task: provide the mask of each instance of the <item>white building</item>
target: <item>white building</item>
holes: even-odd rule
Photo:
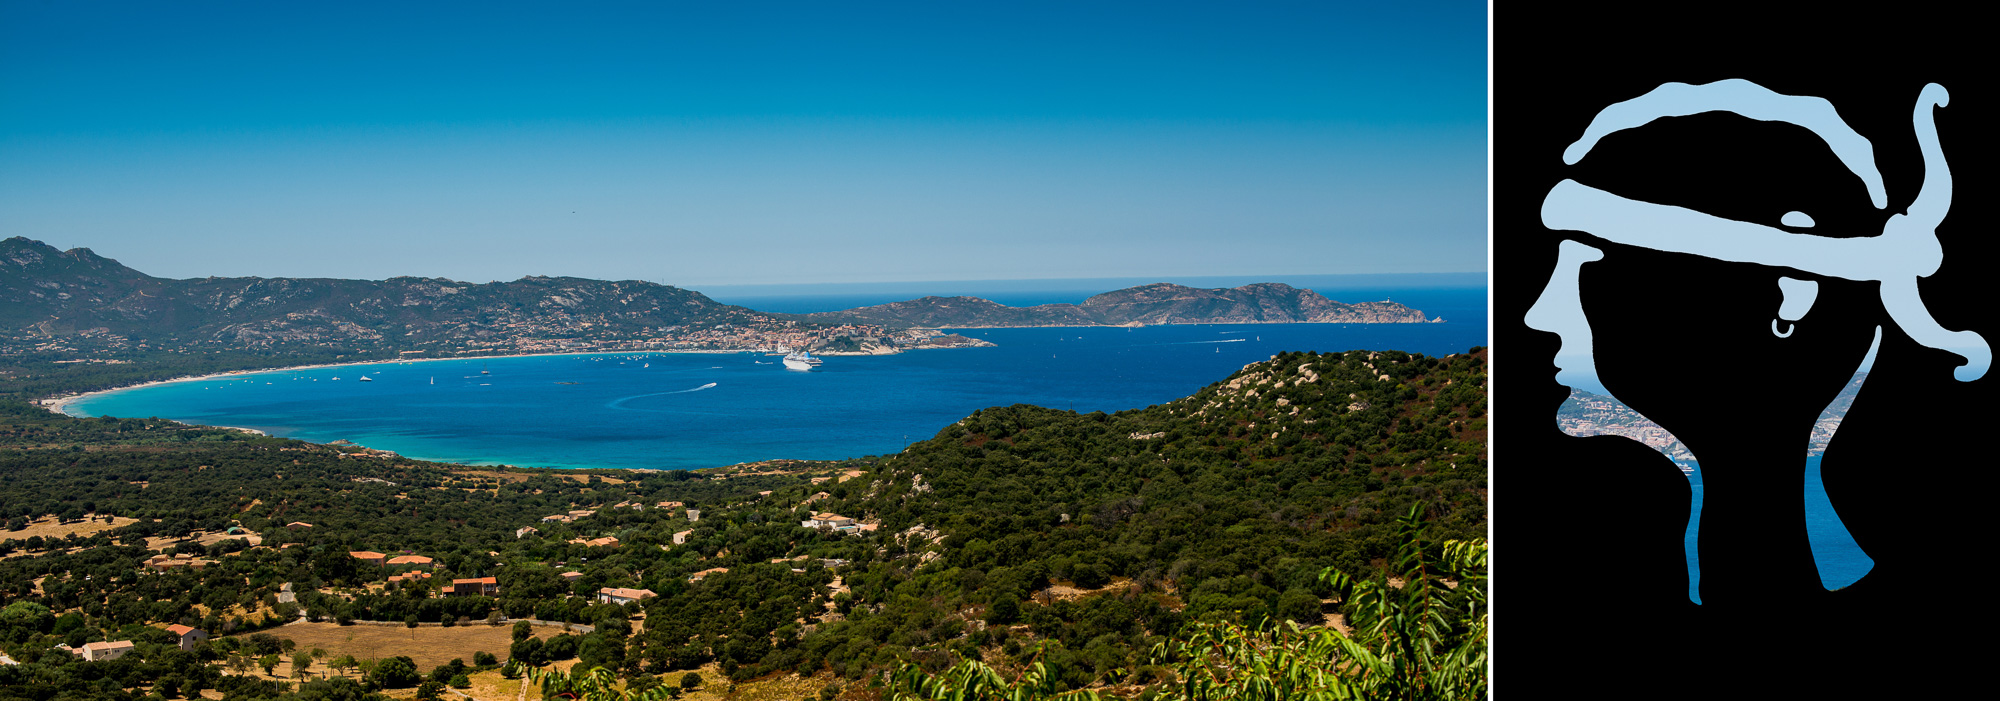
[[[116,659],[132,652],[135,644],[131,640],[87,643],[78,652],[87,661],[102,661]]]

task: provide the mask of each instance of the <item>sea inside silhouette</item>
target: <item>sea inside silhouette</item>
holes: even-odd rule
[[[445,462],[567,468],[691,469],[771,459],[838,459],[895,453],[982,408],[1023,403],[1064,410],[1117,412],[1175,400],[1281,351],[1400,350],[1441,357],[1487,344],[1486,289],[1462,284],[1444,287],[1347,288],[1325,293],[1339,301],[1395,300],[1447,321],[1427,324],[1263,324],[960,330],[965,335],[994,342],[996,347],[922,350],[882,356],[831,356],[812,372],[787,371],[779,357],[744,353],[719,354],[630,352],[396,363],[297,369],[162,384],[93,395],[70,405],[69,412],[90,416],[161,417],[196,424],[241,427],[314,442],[344,440],[421,459]],[[716,299],[775,312],[828,311],[907,298],[852,291]],[[1083,296],[1046,289],[990,291],[981,296],[1015,306],[1051,302],[1081,302]]]
[[[1821,463],[1822,455],[1805,456],[1804,500],[1807,532],[1810,545],[1823,587],[1832,591],[1852,585],[1873,569],[1874,562],[1853,538],[1826,496],[1822,480]],[[1692,517],[1685,536],[1684,546],[1689,565],[1689,599],[1700,603],[1699,586],[1700,576],[1698,538],[1700,513],[1704,489],[1699,469],[1689,475],[1692,489]],[[1693,460],[1686,463],[1698,466]]]

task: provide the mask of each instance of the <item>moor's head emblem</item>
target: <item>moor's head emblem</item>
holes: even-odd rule
[[[1936,233],[1952,206],[1952,179],[1932,115],[1949,102],[1945,88],[1932,83],[1919,91],[1911,121],[1924,164],[1920,189],[1905,211],[1893,213],[1873,144],[1842,119],[1828,99],[1781,94],[1746,80],[1725,80],[1702,85],[1666,83],[1641,96],[1604,107],[1561,155],[1568,166],[1583,162],[1606,135],[1641,128],[1662,119],[1720,112],[1762,122],[1790,123],[1811,133],[1864,188],[1873,211],[1886,215],[1875,235],[1853,235],[1855,222],[1843,221],[1844,235],[1826,235],[1814,212],[1789,211],[1768,221],[1745,221],[1680,206],[1643,201],[1566,178],[1549,190],[1540,208],[1543,226],[1564,235],[1555,271],[1525,319],[1529,327],[1561,336],[1557,381],[1570,387],[1597,378],[1600,364],[1614,361],[1621,349],[1599,347],[1590,330],[1612,320],[1587,316],[1583,280],[1587,266],[1628,248],[1698,257],[1776,288],[1776,308],[1755,308],[1769,323],[1732,325],[1731,333],[1757,333],[1761,345],[1844,359],[1849,375],[1870,369],[1886,325],[1898,329],[1918,344],[1953,353],[1963,360],[1952,373],[1958,381],[1971,382],[1987,373],[1991,350],[1979,333],[1944,329],[1919,294],[1918,280],[1936,273],[1945,255]],[[1792,432],[1801,423],[1784,416],[1723,425],[1712,415],[1649,415],[1642,401],[1624,403],[1674,433],[1731,436],[1730,440],[1708,439],[1709,455],[1695,439],[1684,442],[1700,459],[1709,494],[1700,529],[1705,544],[1713,528],[1769,523],[1729,513],[1782,497],[1786,478],[1796,504],[1801,463],[1770,465],[1772,453],[1743,449],[1765,439],[1790,444],[1801,462],[1807,437]],[[1647,385],[1677,382],[1669,374],[1642,376],[1626,373],[1616,384],[1608,373],[1602,386],[1614,396],[1655,391]],[[1814,324],[1851,326],[1854,331],[1837,337],[1843,348],[1823,348],[1831,337],[1812,333]],[[1880,309],[1850,310],[1856,289],[1880,299]],[[1747,572],[1711,571],[1704,548],[1703,577],[1752,576]],[[1756,539],[1768,534],[1730,532],[1725,537]],[[1830,302],[1825,287],[1838,285],[1843,294]],[[1761,490],[1769,495],[1744,500],[1737,494]]]

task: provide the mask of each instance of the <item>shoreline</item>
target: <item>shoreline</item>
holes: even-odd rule
[[[911,330],[980,329],[1029,329],[1052,328],[1094,328],[1103,329],[1142,328],[1162,326],[1201,326],[1206,325],[1227,326],[1232,325],[1253,326],[1276,325],[1421,325],[1451,323],[1443,320],[1425,320],[1427,321],[1377,322],[1345,321],[1215,321],[1148,323],[1132,322],[1121,324],[1095,324],[1085,325],[1065,324],[986,326],[924,326],[910,327]]]
[[[72,405],[95,396],[168,384],[312,369],[357,366],[388,365],[447,361],[486,360],[497,358],[543,357],[614,354],[732,354],[750,352],[745,350],[639,351],[584,351],[549,353],[534,353],[448,358],[441,357],[363,361],[286,366],[251,370],[239,370],[150,381],[106,389],[41,399],[35,402],[49,411],[74,418],[95,418],[92,416],[71,411]],[[225,426],[216,427],[269,435],[257,430]]]

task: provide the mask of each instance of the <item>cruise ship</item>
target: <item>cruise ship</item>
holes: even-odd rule
[[[802,350],[784,356],[783,364],[788,370],[809,371],[815,366],[822,364],[822,360],[812,357],[806,352]]]

